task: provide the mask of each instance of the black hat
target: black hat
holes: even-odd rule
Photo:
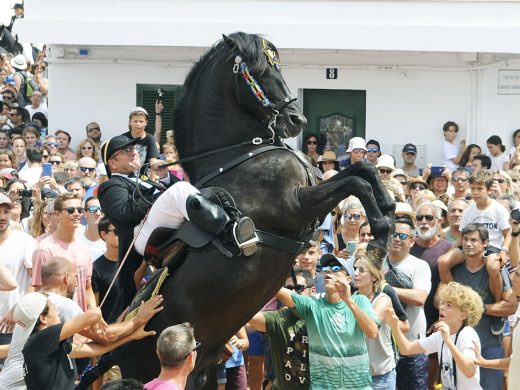
[[[125,148],[128,146],[135,145],[139,140],[139,138],[130,139],[123,135],[119,135],[105,142],[101,147],[101,152],[102,160],[106,167],[109,173],[108,161],[117,151]]]
[[[348,262],[347,260],[340,258],[336,257],[334,254],[328,253],[329,254],[324,254],[320,259],[320,265],[323,267],[329,266],[332,264],[338,264],[346,271],[349,276],[354,276],[354,270],[353,265]]]
[[[24,7],[23,3],[15,3],[13,7],[13,9],[24,9]]]
[[[417,149],[415,145],[411,143],[406,143],[408,144],[405,144],[402,150],[403,153],[412,153],[417,154]]]

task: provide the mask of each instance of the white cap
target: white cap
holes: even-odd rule
[[[13,318],[17,325],[19,325],[22,329],[23,338],[26,340],[30,337],[37,322],[40,316],[47,305],[48,297],[40,292],[32,292],[21,297],[15,306],[13,312]]]
[[[147,117],[149,116],[147,110],[142,107],[137,106],[137,107],[132,108],[132,109],[129,114],[129,117],[132,117],[132,115],[137,114],[143,114]]]
[[[376,166],[377,168],[382,167],[391,168],[389,169],[395,170],[394,159],[391,155],[385,154],[382,155],[378,157]]]
[[[350,139],[347,151],[345,152],[349,153],[356,149],[362,149],[366,151],[367,151],[366,144],[365,140],[363,138],[359,137],[354,137]]]

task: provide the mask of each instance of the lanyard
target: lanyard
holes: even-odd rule
[[[443,359],[444,339],[441,346],[440,360],[440,364],[438,376],[437,380],[438,384],[442,384],[441,377],[441,373],[444,367],[443,366]],[[456,364],[452,354],[453,379],[454,385],[454,389],[456,389],[457,385],[457,383]],[[460,333],[464,327],[464,325],[457,331],[454,343],[456,347],[456,344]]]

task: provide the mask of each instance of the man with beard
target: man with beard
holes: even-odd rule
[[[96,178],[96,168],[97,164],[95,160],[90,157],[83,157],[78,160],[79,166],[81,183],[85,191],[85,200],[92,196],[97,185]]]
[[[92,140],[95,144],[96,147],[99,151],[101,140],[102,134],[100,129],[100,125],[96,122],[91,122],[86,125],[86,136]]]
[[[416,211],[416,218],[415,225],[417,232],[414,245],[410,251],[412,255],[427,262],[430,268],[431,274],[431,289],[424,305],[424,310],[428,330],[439,317],[439,311],[434,305],[434,296],[440,281],[438,266],[437,261],[439,256],[449,251],[452,245],[447,240],[441,239],[437,235],[440,228],[438,221],[441,216],[441,210],[434,204],[430,202],[426,202],[419,205]],[[429,355],[429,388],[433,389],[438,376],[438,361],[436,353]]]
[[[405,311],[410,324],[410,330],[405,334],[408,340],[414,341],[426,336],[426,320],[423,307],[431,290],[431,271],[427,263],[411,254],[410,249],[415,243],[415,231],[413,222],[408,218],[400,218],[395,221],[395,230],[389,243],[388,254],[383,263],[383,271],[387,282],[394,287],[401,302],[405,307]],[[397,385],[400,390],[426,389],[428,381],[428,361],[424,354],[405,356],[401,354],[397,367]]]
[[[460,230],[459,230],[463,212],[468,206],[468,202],[463,199],[456,199],[451,201],[448,205],[448,212],[447,217],[449,225],[444,231],[445,239],[449,242],[453,244],[458,240],[462,240],[461,234]]]

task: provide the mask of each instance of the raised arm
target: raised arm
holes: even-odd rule
[[[261,312],[259,312],[247,323],[251,326],[257,331],[264,332],[265,334],[266,330],[266,323],[264,314]]]
[[[290,308],[294,308],[295,307],[295,303],[292,297],[292,293],[291,290],[282,287],[276,295],[275,297],[279,300],[286,306]]]
[[[400,329],[398,324],[399,320],[395,314],[393,308],[386,308],[384,314],[385,320],[390,326],[395,339],[400,351],[403,355],[411,355],[420,354],[425,352],[418,340],[412,342],[408,340]]]

